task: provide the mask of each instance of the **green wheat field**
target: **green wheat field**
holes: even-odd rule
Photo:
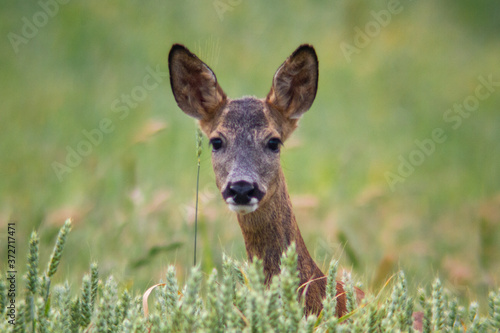
[[[227,299],[213,300],[219,292],[235,301],[235,309],[225,323],[228,330],[253,330],[252,309],[271,302],[277,294],[284,301],[276,317],[254,325],[265,331],[268,325],[292,331],[333,331],[331,318],[301,318],[296,300],[286,301],[286,285],[260,291],[258,267],[248,266],[242,236],[234,214],[226,208],[215,185],[207,139],[203,143],[199,192],[197,269],[193,269],[197,158],[196,124],[177,107],[169,87],[167,56],[173,42],[185,44],[212,68],[228,97],[267,96],[275,70],[302,42],[314,45],[320,65],[318,94],[313,105],[283,149],[281,158],[296,216],[308,249],[325,273],[337,259],[338,279],[349,276],[367,292],[372,302],[346,319],[355,331],[377,320],[379,330],[407,329],[410,309],[425,312],[429,330],[461,330],[454,322],[477,331],[493,329],[500,310],[500,25],[500,5],[496,1],[360,0],[278,2],[234,0],[145,2],[44,0],[29,2],[6,0],[0,13],[0,270],[8,291],[9,249],[15,248],[14,268],[17,272],[16,306],[33,310],[33,318],[26,317],[22,329],[43,331],[42,319],[58,324],[48,330],[139,331],[146,326],[168,331],[171,327],[155,326],[165,312],[193,313],[190,317],[171,317],[181,330],[212,330],[210,325],[229,304]],[[150,296],[150,319],[143,319],[142,295],[148,288],[175,277],[186,309],[172,290],[157,288]],[[48,274],[54,244],[69,217],[72,221],[61,258]],[[115,311],[111,319],[102,317],[106,304],[128,305]],[[80,322],[70,318],[79,303],[87,311]]]

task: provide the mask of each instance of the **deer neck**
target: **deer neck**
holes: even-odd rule
[[[266,281],[270,282],[272,276],[279,273],[282,254],[292,242],[295,242],[298,259],[298,267],[301,283],[319,277],[323,275],[311,257],[305,245],[293,213],[291,201],[288,193],[284,175],[280,168],[277,184],[277,189],[265,203],[254,212],[243,215],[238,215],[238,221],[242,231],[249,261],[256,257],[263,260]]]

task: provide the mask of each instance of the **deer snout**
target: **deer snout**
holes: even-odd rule
[[[249,204],[253,195],[255,191],[254,185],[249,183],[245,181],[240,181],[235,183],[228,186],[228,192],[229,196],[233,199],[235,204],[241,205],[245,205]]]
[[[265,193],[261,191],[256,183],[252,183],[245,181],[229,182],[222,194],[224,199],[229,206],[230,209],[240,214],[246,214],[255,211],[258,207],[259,201],[263,198]]]

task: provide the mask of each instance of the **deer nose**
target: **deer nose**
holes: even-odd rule
[[[228,185],[228,196],[233,198],[235,204],[240,205],[245,205],[249,203],[255,191],[255,186],[249,182],[243,181],[239,181]]]

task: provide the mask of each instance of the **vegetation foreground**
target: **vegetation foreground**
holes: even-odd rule
[[[224,255],[221,277],[215,268],[205,280],[198,266],[193,268],[185,286],[179,288],[174,267],[168,267],[165,282],[153,286],[142,295],[131,295],[126,289],[121,291],[115,278],[111,276],[106,278],[99,277],[97,264],[91,264],[90,273],[83,276],[80,295],[72,295],[69,284],[51,286],[51,279],[57,270],[67,236],[71,228],[71,221],[67,220],[60,231],[46,270],[40,274],[38,251],[39,238],[36,232],[32,233],[29,245],[27,272],[23,279],[25,287],[20,298],[15,293],[15,286],[6,284],[7,278],[0,281],[0,313],[4,319],[0,324],[0,332],[242,332],[393,332],[414,330],[412,313],[420,310],[423,315],[423,332],[492,332],[500,330],[500,290],[489,293],[489,309],[487,317],[479,313],[477,303],[473,302],[467,307],[459,305],[457,298],[444,289],[439,279],[435,280],[431,291],[419,290],[415,299],[410,296],[403,271],[387,282],[384,287],[393,291],[380,292],[378,296],[369,296],[360,304],[356,304],[354,293],[354,284],[349,273],[343,273],[341,279],[345,285],[349,314],[338,319],[335,314],[335,290],[338,262],[332,260],[328,274],[327,295],[324,301],[324,308],[320,315],[304,315],[304,308],[298,296],[297,290],[302,291],[308,286],[298,286],[297,257],[294,244],[283,254],[280,275],[274,277],[269,287],[265,287],[262,263],[259,259],[251,263],[238,263]]]

